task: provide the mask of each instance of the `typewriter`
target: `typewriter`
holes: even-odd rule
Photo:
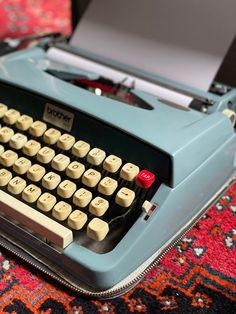
[[[205,212],[209,206],[232,181],[235,168],[236,139],[234,130],[236,101],[236,91],[231,87],[214,84],[210,92],[203,92],[140,70],[100,58],[92,53],[63,44],[55,44],[49,51],[43,47],[30,48],[7,55],[1,59],[0,70],[0,244],[28,262],[76,291],[88,296],[108,298],[124,293],[140,280],[157,263],[160,258]],[[50,58],[51,49],[104,66],[123,73],[125,79],[117,83],[106,76],[81,68],[63,64]],[[126,84],[127,80],[131,82],[139,79],[191,98],[199,110],[186,107]]]

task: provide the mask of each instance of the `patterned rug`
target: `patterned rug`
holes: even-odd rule
[[[0,313],[22,314],[35,313],[47,314],[52,313],[72,313],[76,314],[93,313],[103,314],[112,313],[148,313],[152,314],[159,313],[221,313],[232,314],[236,312],[236,182],[225,194],[187,234],[174,248],[169,251],[161,261],[158,267],[151,271],[145,279],[128,293],[118,298],[108,301],[90,300],[67,291],[45,276],[32,269],[4,251],[1,251],[0,260]]]
[[[67,35],[71,33],[70,12],[70,0],[55,0],[51,1],[45,0],[0,0],[0,39],[7,37],[12,37],[14,38],[35,33],[46,33],[54,31],[57,31]]]

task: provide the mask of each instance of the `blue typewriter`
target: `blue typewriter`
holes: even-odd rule
[[[68,287],[85,295],[107,298],[122,294],[138,282],[153,267],[157,264],[162,255],[177,242],[205,212],[210,205],[234,179],[236,143],[234,128],[236,103],[236,91],[231,87],[214,84],[210,92],[204,92],[160,77],[77,48],[61,43],[50,48],[65,54],[104,66],[123,73],[125,77],[136,78],[181,94],[198,103],[199,111],[182,105],[128,85],[122,81],[117,83],[107,77],[91,71],[49,59],[48,48],[42,45],[12,53],[1,58],[0,65],[0,245],[4,247]]]

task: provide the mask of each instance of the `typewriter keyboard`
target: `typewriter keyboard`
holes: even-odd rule
[[[71,135],[49,126],[43,121],[33,121],[33,118],[3,104],[0,105],[0,193],[5,205],[1,209],[2,213],[55,246],[63,249],[74,240],[85,245],[88,241],[99,242],[105,241],[108,237],[113,238],[117,236],[112,235],[116,229],[133,223],[141,213],[141,204],[148,198],[148,194],[156,183],[155,175],[149,171],[140,168],[131,162],[122,160],[119,156],[109,154],[102,149],[94,147],[82,139],[77,139]]]

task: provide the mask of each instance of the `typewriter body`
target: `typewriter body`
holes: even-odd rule
[[[51,61],[46,50],[41,47],[31,48],[7,55],[1,59],[0,68],[0,169],[0,226],[1,244],[12,246],[19,256],[33,257],[41,269],[45,266],[55,279],[60,277],[76,290],[87,295],[106,297],[118,295],[136,283],[150,266],[202,216],[209,205],[229,183],[235,170],[236,139],[233,125],[235,117],[236,91],[232,88],[225,87],[223,93],[205,92],[172,82],[155,75],[105,59],[85,51],[60,44],[57,49],[121,71],[126,74],[189,96],[201,103],[203,111],[199,111],[161,99],[150,93],[132,88],[127,91],[124,86],[111,86],[96,73]],[[109,91],[112,97],[101,97]],[[112,93],[118,89],[120,93]]]

